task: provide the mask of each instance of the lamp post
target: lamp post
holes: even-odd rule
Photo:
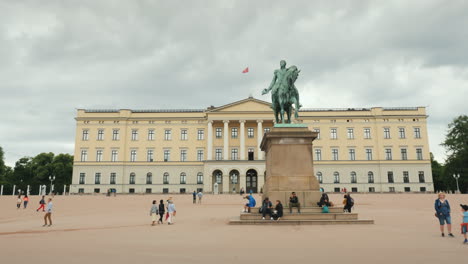
[[[52,189],[53,181],[56,179],[55,176],[49,176],[49,179],[51,183],[50,184],[50,193],[48,194],[52,194]]]
[[[458,181],[460,177],[460,174],[453,174],[454,179],[455,177],[457,188],[457,193],[460,193],[459,185]]]

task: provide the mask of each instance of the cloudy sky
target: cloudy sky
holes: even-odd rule
[[[302,105],[308,108],[395,106],[427,106],[431,150],[440,162],[445,159],[445,150],[439,146],[445,135],[448,123],[456,116],[468,113],[468,1],[310,1],[93,1],[18,1],[0,0],[0,144],[5,150],[7,163],[12,166],[19,157],[36,155],[41,152],[72,153],[74,146],[74,136],[76,108],[204,108],[210,105],[221,105],[253,95],[260,99],[269,100],[269,96],[261,96],[260,91],[268,85],[281,58],[302,68],[301,75],[296,84],[301,94]],[[248,74],[239,73],[247,66],[251,68]]]

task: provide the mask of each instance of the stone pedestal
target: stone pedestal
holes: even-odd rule
[[[275,200],[280,200],[286,208],[289,203],[289,198],[292,192],[296,192],[302,207],[311,207],[316,205],[320,198],[321,194],[319,184],[314,174],[313,165],[312,141],[317,138],[317,133],[310,131],[306,126],[290,125],[283,125],[279,126],[275,126],[269,133],[265,134],[261,143],[261,149],[265,151],[266,169],[266,181],[263,190],[263,198],[268,197],[274,203]]]

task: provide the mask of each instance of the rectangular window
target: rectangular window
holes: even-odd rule
[[[407,149],[403,149],[405,148],[401,149],[401,159],[403,160],[407,160]]]
[[[119,140],[119,130],[117,129],[113,129],[112,140],[115,141]]]
[[[385,149],[385,154],[386,160],[392,160],[392,153],[391,149]]]
[[[184,150],[180,150],[180,161],[184,162],[187,161],[187,150],[183,149]]]
[[[375,191],[375,187],[369,187],[369,192],[374,193]]]
[[[222,149],[218,148],[215,150],[215,160],[222,160]]]
[[[81,150],[81,160],[82,162],[86,162],[87,160],[87,150]]]
[[[100,184],[101,180],[101,173],[95,173],[95,184]]]
[[[169,184],[169,174],[168,173],[164,173],[163,176],[163,184]]]
[[[371,139],[371,129],[369,128],[364,128],[364,138],[367,139]]]
[[[136,129],[132,129],[131,140],[134,141],[138,140],[138,130]]]
[[[426,192],[426,187],[420,187],[420,192]]]
[[[163,194],[168,194],[169,192],[169,188],[163,188]]]
[[[372,149],[366,149],[366,159],[368,160],[372,160],[373,159],[372,154]]]
[[[355,149],[349,149],[349,159],[352,161],[356,160],[355,153]]]
[[[131,150],[131,155],[130,160],[131,162],[135,162],[136,160],[137,151],[135,150]]]
[[[332,149],[332,160],[336,160],[335,161],[339,159],[338,154],[338,149]]]
[[[425,183],[425,180],[424,171],[419,171],[418,174],[419,179],[419,183]]]
[[[399,128],[399,138],[402,139],[406,138],[405,133],[405,128]]]
[[[351,183],[357,183],[357,176],[355,172],[353,172],[355,171],[351,172]]]
[[[154,129],[149,129],[148,132],[148,139],[149,141],[153,141],[155,138],[155,133]]]
[[[421,135],[420,128],[414,128],[414,137],[417,138],[421,138]]]
[[[248,128],[247,130],[248,138],[254,138],[254,128]]]
[[[197,176],[197,184],[203,184],[203,173],[198,173]]]
[[[79,180],[79,184],[85,184],[85,178],[86,174],[84,173],[80,173]]]
[[[187,129],[182,129],[181,132],[181,138],[179,139],[186,141],[184,140],[188,140],[188,134]]]
[[[85,129],[87,130],[83,130],[82,135],[82,140],[85,141],[89,140],[89,130]]]
[[[348,128],[347,131],[347,135],[348,139],[354,139],[354,129],[352,128]]]
[[[111,173],[110,176],[110,184],[116,184],[116,173]]]
[[[270,132],[270,128],[264,128],[264,134]]]
[[[248,160],[254,160],[254,150],[253,148],[249,148],[248,151]]]
[[[216,128],[215,133],[216,138],[218,139],[222,138],[222,128]]]
[[[100,141],[104,140],[104,131],[103,129],[99,129],[98,132],[97,136],[97,140]]]
[[[83,194],[84,192],[84,188],[79,188],[78,191],[78,193]]]
[[[170,129],[166,129],[165,132],[164,136],[164,140],[165,140],[167,141],[172,139],[171,129],[170,131]]]
[[[111,153],[111,161],[114,162],[118,161],[118,150],[112,150]]]
[[[96,153],[96,160],[97,162],[101,162],[102,160],[103,155],[103,151],[101,150],[97,150]]]
[[[404,191],[407,192],[411,192],[411,188],[409,187],[404,187]]]
[[[135,184],[135,175],[136,174],[132,173],[131,172],[129,180],[129,184]]]
[[[197,140],[204,140],[204,130],[202,129],[198,129],[197,134]]]
[[[421,150],[421,148],[417,148],[416,151],[417,160],[423,160],[422,148]]]
[[[389,187],[389,192],[395,192],[395,187]]]
[[[373,172],[368,172],[368,183],[374,183],[374,176]]]
[[[410,182],[409,177],[409,172],[407,171],[403,171],[403,181],[404,183],[408,183]]]
[[[317,134],[317,138],[315,139],[320,139],[320,129],[316,128],[318,129],[314,129],[314,132],[318,133]]]
[[[333,139],[337,139],[337,128],[332,128],[330,132],[330,138]]]
[[[394,176],[392,171],[388,171],[387,173],[388,179],[388,183],[394,183]]]
[[[152,189],[150,188],[146,188],[145,191],[146,194],[151,194],[152,193]]]
[[[203,161],[204,159],[204,151],[202,150],[197,150],[197,161]]]
[[[154,160],[154,151],[152,150],[147,150],[147,162],[153,162]]]
[[[180,184],[186,184],[186,174],[185,173],[181,173],[180,176]]]
[[[129,188],[129,193],[133,194],[134,192],[135,194],[135,189],[133,188]]]
[[[166,149],[165,151],[164,149],[164,155],[163,153],[164,159],[165,163],[166,162],[170,161],[170,150]]]
[[[232,149],[231,150],[231,160],[238,160],[238,149],[236,148]]]
[[[231,138],[234,138],[232,139],[238,138],[238,128],[231,128]]]
[[[384,138],[386,139],[390,139],[390,128],[384,128]]]
[[[315,157],[317,161],[318,161],[322,160],[321,149],[315,149]]]

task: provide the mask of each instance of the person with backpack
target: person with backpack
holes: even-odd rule
[[[322,195],[319,202],[317,202],[317,205],[320,207],[326,206],[330,207],[329,197],[328,197],[327,193],[322,193]]]
[[[42,196],[42,198],[39,203],[40,205],[40,206],[36,211],[38,212],[41,208],[44,213],[45,211],[45,204],[46,204],[45,200],[45,196]]]
[[[160,217],[158,221],[158,224],[163,224],[163,219],[165,212],[165,206],[163,201],[161,198],[159,205],[158,212]]]
[[[439,193],[438,194],[438,199],[435,200],[435,202],[434,206],[436,211],[435,216],[438,218],[440,225],[441,236],[443,237],[445,236],[444,231],[444,225],[447,224],[448,236],[453,237],[455,237],[454,236],[451,231],[451,225],[450,206],[449,201],[445,199],[446,195],[442,192],[441,192]]]
[[[352,208],[354,205],[354,200],[351,196],[350,193],[348,193],[344,195],[344,212],[346,212],[351,213],[352,209]]]

